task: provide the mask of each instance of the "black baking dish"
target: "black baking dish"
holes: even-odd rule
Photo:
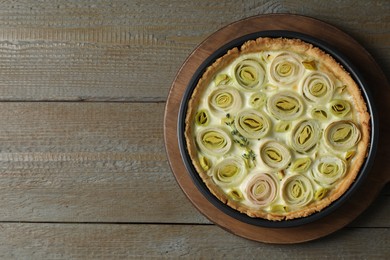
[[[183,162],[195,185],[205,197],[209,201],[223,213],[245,223],[263,227],[274,228],[282,228],[298,226],[317,221],[334,211],[350,198],[352,194],[356,191],[369,173],[374,160],[378,141],[378,121],[373,99],[370,93],[367,83],[357,69],[345,56],[332,46],[320,40],[308,35],[290,31],[278,31],[262,31],[244,36],[233,40],[220,48],[209,56],[196,71],[190,81],[184,94],[179,111],[177,131],[180,151]],[[290,220],[276,221],[271,221],[259,218],[253,218],[234,209],[228,206],[222,202],[211,193],[201,179],[194,167],[188,153],[184,136],[185,120],[188,102],[198,81],[203,74],[207,67],[211,65],[215,60],[222,56],[230,49],[241,46],[245,42],[259,37],[267,37],[280,38],[278,37],[300,39],[317,47],[329,54],[345,68],[350,74],[360,88],[367,105],[368,111],[371,117],[370,121],[371,125],[371,133],[370,144],[366,159],[360,170],[354,182],[346,192],[337,200],[321,211],[305,217]]]

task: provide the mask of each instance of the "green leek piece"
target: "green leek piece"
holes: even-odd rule
[[[315,108],[311,111],[311,115],[314,119],[321,120],[326,120],[328,119],[328,115],[325,109],[319,108]]]
[[[282,180],[285,176],[285,174],[283,170],[279,170],[281,171],[278,171],[277,176],[279,180]]]
[[[195,116],[195,123],[200,126],[206,126],[208,125],[210,121],[210,117],[207,111],[208,110],[202,109],[197,112]]]
[[[308,157],[303,157],[305,158],[300,158],[294,161],[291,166],[290,169],[291,171],[299,173],[303,173],[309,170],[312,162],[310,158]]]
[[[317,190],[314,195],[314,199],[317,200],[322,200],[327,194],[329,190],[325,188],[321,188]]]
[[[351,110],[351,106],[349,102],[347,100],[335,99],[336,100],[332,100],[330,104],[330,110],[332,113],[334,115],[338,117],[345,117]]]
[[[249,103],[254,109],[258,109],[264,106],[265,103],[267,98],[265,94],[261,92],[257,92],[257,93],[252,94],[250,98]]]
[[[267,92],[271,92],[275,91],[279,89],[278,86],[272,85],[274,84],[267,83],[265,84],[264,84],[262,89]]]
[[[276,204],[277,205],[272,205],[270,209],[271,212],[276,213],[283,213],[288,212],[288,207],[284,205]]]
[[[350,162],[353,158],[355,156],[356,152],[355,150],[351,150],[347,152],[345,156],[345,160],[348,162]]]
[[[342,94],[343,93],[346,88],[347,90],[347,85],[343,85],[338,87],[337,86],[337,90],[339,94]]]
[[[236,201],[240,201],[244,199],[244,197],[242,193],[239,189],[234,188],[228,192],[228,196],[234,200]]]
[[[211,167],[211,162],[207,157],[203,156],[201,156],[200,159],[200,164],[202,168],[206,171],[208,171]]]
[[[229,75],[225,74],[219,74],[215,77],[214,82],[216,86],[223,85],[228,85],[231,81],[231,79]]]
[[[303,66],[308,70],[317,70],[316,62],[313,60],[305,60],[303,61],[302,62]]]
[[[286,132],[290,129],[291,125],[291,122],[283,121],[280,122],[275,125],[275,131],[278,132]]]

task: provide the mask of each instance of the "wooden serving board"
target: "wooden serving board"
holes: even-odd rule
[[[390,114],[383,111],[390,111],[390,86],[381,69],[370,55],[361,45],[348,35],[333,26],[315,19],[302,16],[286,14],[273,14],[252,17],[230,24],[211,35],[194,50],[181,67],[171,87],[166,105],[164,124],[164,134],[167,153],[171,168],[179,185],[196,208],[210,220],[221,227],[239,236],[260,242],[285,244],[296,243],[313,240],[335,232],[349,223],[365,210],[372,202],[386,183],[390,181],[390,159],[390,137],[385,135],[386,129],[390,129]],[[180,154],[177,134],[178,112],[183,95],[194,73],[206,58],[222,46],[234,39],[248,34],[269,30],[287,30],[307,34],[325,42],[338,51],[342,53],[358,68],[369,85],[373,95],[375,104],[379,113],[379,130],[380,134],[377,155],[373,167],[364,182],[348,201],[341,207],[331,214],[315,222],[296,227],[282,228],[266,228],[244,223],[225,214],[208,201],[196,187],[185,167]]]

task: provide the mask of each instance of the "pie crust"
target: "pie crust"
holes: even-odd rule
[[[276,221],[293,219],[308,216],[325,208],[344,194],[354,181],[366,157],[370,139],[370,117],[359,87],[347,71],[332,57],[317,47],[298,39],[274,38],[263,37],[245,42],[242,46],[233,48],[207,68],[197,83],[189,100],[185,121],[185,139],[189,155],[197,172],[211,193],[228,206],[251,217]]]

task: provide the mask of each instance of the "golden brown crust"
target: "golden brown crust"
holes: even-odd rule
[[[185,137],[189,154],[196,169],[202,179],[208,188],[219,200],[233,208],[252,217],[257,217],[276,221],[285,220],[308,216],[325,208],[344,194],[354,181],[361,167],[365,160],[370,140],[370,116],[360,90],[356,83],[349,74],[332,57],[313,45],[304,42],[298,39],[270,38],[257,38],[259,39],[249,41],[243,44],[240,49],[234,48],[228,51],[225,55],[218,59],[210,66],[206,70],[199,81],[193,92],[188,105],[187,115],[185,119]],[[264,51],[280,51],[278,50],[288,51],[302,55],[313,57],[317,62],[319,70],[336,76],[337,80],[341,81],[347,86],[347,90],[353,101],[353,107],[358,118],[361,134],[361,139],[357,146],[357,152],[353,160],[353,164],[349,165],[346,175],[337,186],[337,189],[332,189],[324,199],[315,201],[304,207],[294,211],[282,213],[275,213],[254,209],[242,203],[236,201],[229,198],[221,188],[216,185],[212,179],[202,167],[199,162],[198,148],[195,141],[193,123],[195,114],[204,92],[217,73],[230,64],[241,55],[249,53],[254,53]]]

